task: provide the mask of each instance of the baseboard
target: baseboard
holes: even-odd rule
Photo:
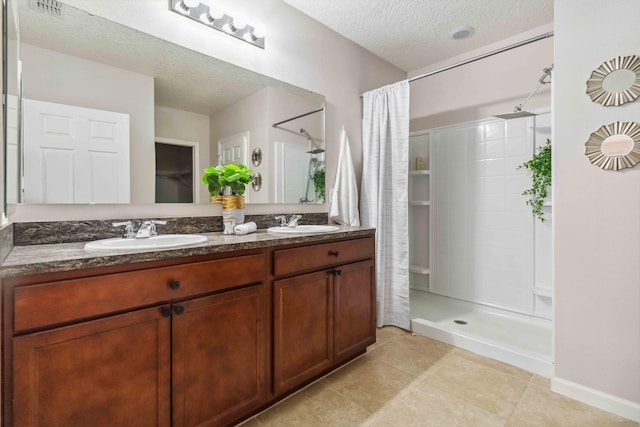
[[[551,378],[551,390],[555,392],[598,408],[640,423],[640,404],[599,391],[558,377]]]

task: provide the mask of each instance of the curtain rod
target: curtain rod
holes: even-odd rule
[[[488,57],[498,54],[545,39],[549,38],[554,36],[554,32],[550,31],[534,37],[509,45],[471,58],[425,73],[414,77],[408,80],[409,83],[453,69]]]
[[[272,127],[277,127],[282,124],[313,114],[323,111],[324,111],[324,107],[319,109],[302,114],[285,120],[274,124],[273,123]]]

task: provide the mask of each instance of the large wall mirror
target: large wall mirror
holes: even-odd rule
[[[261,179],[261,185],[246,190],[247,203],[324,203],[325,138],[323,96],[252,72],[63,4],[59,8],[38,9],[47,2],[8,0],[7,149],[7,199],[9,203],[61,204],[124,203],[209,203],[209,194],[200,180],[205,167],[228,162],[248,164]],[[257,152],[261,153],[260,162],[253,161]]]

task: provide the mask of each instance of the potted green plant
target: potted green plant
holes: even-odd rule
[[[207,168],[202,178],[202,182],[207,185],[211,198],[211,203],[222,203],[223,207],[223,216],[224,234],[234,234],[233,227],[244,222],[244,194],[246,190],[246,185],[253,181],[252,170],[241,164],[231,164],[221,165],[213,167]],[[229,191],[225,191],[228,187]]]
[[[542,210],[545,201],[549,195],[549,190],[551,183],[552,166],[551,161],[551,142],[548,138],[544,146],[539,147],[538,152],[528,161],[518,167],[518,169],[524,168],[529,170],[532,175],[532,187],[521,194],[531,197],[525,203],[531,206],[533,214],[540,219],[541,222],[544,222],[544,214]]]

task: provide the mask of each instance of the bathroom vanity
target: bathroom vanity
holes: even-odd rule
[[[374,229],[342,228],[338,233],[285,237],[261,233],[244,236],[223,236],[210,232],[207,243],[193,247],[149,253],[81,255],[79,243],[15,248],[3,266],[3,421],[5,426],[113,426],[162,426],[229,425],[242,420],[363,352],[375,341],[375,312]],[[40,261],[21,263],[20,256]]]

